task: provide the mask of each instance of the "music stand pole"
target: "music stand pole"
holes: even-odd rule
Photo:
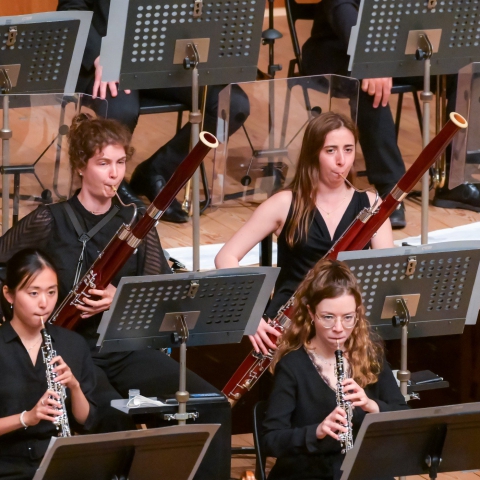
[[[186,389],[186,344],[188,340],[189,334],[187,323],[184,315],[178,314],[175,319],[176,332],[173,333],[174,343],[180,342],[179,371],[179,389],[176,393],[175,396],[178,403],[178,414],[164,414],[164,420],[177,420],[179,425],[186,425],[186,419],[197,419],[199,414],[195,412],[187,413],[187,402],[189,399],[189,393]]]
[[[404,395],[406,401],[413,399],[419,399],[418,395],[414,393],[408,395],[408,383],[412,374],[408,369],[407,365],[408,353],[408,327],[411,317],[405,299],[402,297],[396,300],[396,314],[392,319],[393,325],[394,327],[401,326],[401,350],[400,369],[397,373],[397,377],[400,383],[400,388],[402,395]]]
[[[3,98],[3,127],[1,131],[2,145],[2,167],[8,167],[10,158],[9,147],[9,140],[12,136],[12,132],[9,125],[9,95],[8,97],[9,90],[5,87],[1,92],[5,94]],[[9,176],[5,174],[2,177],[2,234],[5,234],[9,227]]]
[[[427,34],[419,34],[419,45],[415,55],[418,60],[424,60],[424,86],[420,98],[423,103],[423,115],[422,120],[423,124],[422,141],[422,148],[426,147],[430,140],[430,134],[429,130],[431,114],[430,111],[430,104],[433,98],[430,82],[431,59],[433,52],[432,45]],[[422,177],[421,214],[421,244],[428,244],[428,220],[429,192],[430,174],[428,170]]]
[[[189,115],[189,120],[191,124],[191,149],[199,142],[199,129],[202,119],[202,115],[199,109],[199,80],[198,66],[200,59],[196,45],[192,41],[191,46],[194,62],[194,66],[192,70],[192,108]],[[199,172],[198,167],[193,176],[192,183],[192,247],[193,271],[198,271],[200,268],[200,196],[199,191],[200,187]]]

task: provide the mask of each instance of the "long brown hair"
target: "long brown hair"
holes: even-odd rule
[[[290,220],[286,226],[286,243],[291,247],[307,235],[309,226],[315,206],[315,202],[318,191],[318,184],[320,171],[319,158],[320,152],[324,146],[326,137],[329,132],[345,127],[354,135],[355,145],[359,139],[356,127],[352,120],[341,114],[330,112],[326,112],[311,120],[307,126],[304,136],[295,174],[291,182],[285,189],[293,191],[293,212]]]
[[[294,312],[290,325],[284,333],[280,344],[276,352],[270,368],[273,374],[275,366],[281,358],[290,352],[306,346],[316,334],[315,325],[311,320],[309,311],[314,312],[318,304],[324,299],[335,298],[345,295],[350,295],[354,297],[357,309],[357,321],[344,346],[346,355],[352,368],[352,376],[362,388],[377,381],[382,367],[383,355],[383,345],[380,338],[370,331],[370,325],[365,315],[360,289],[354,276],[349,269],[347,265],[342,262],[329,260],[320,260],[307,275],[297,291],[294,304]]]

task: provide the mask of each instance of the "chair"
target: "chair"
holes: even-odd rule
[[[176,102],[170,102],[162,100],[146,95],[140,95],[140,103],[139,114],[142,115],[146,114],[167,113],[177,112],[176,132],[178,132],[182,127],[183,112],[191,110],[188,106],[184,104]],[[205,195],[205,199],[202,203],[201,214],[209,205],[211,200],[209,187],[208,186],[208,179],[204,163],[203,161],[200,166],[200,172]]]
[[[265,466],[266,464],[266,456],[264,452],[262,446],[262,434],[261,436],[262,424],[265,416],[267,405],[267,401],[260,401],[255,404],[254,409],[254,423],[253,427],[254,445],[256,456],[256,466],[255,475],[257,480],[266,480]]]
[[[140,98],[140,103],[139,114],[142,115],[146,114],[167,113],[176,112],[178,113],[177,117],[176,132],[180,130],[182,126],[182,120],[183,112],[189,110],[188,106],[181,103],[164,101],[153,97],[141,95]]]
[[[301,67],[301,48],[299,44],[296,28],[296,24],[297,20],[314,20],[317,3],[312,4],[303,3],[299,3],[295,0],[285,0],[286,7],[287,19],[295,58],[289,61],[288,77],[304,76]],[[395,120],[395,129],[397,140],[398,138],[401,116],[401,112],[403,101],[403,97],[405,93],[412,93],[421,134],[423,131],[422,114],[418,97],[418,92],[415,86],[408,84],[402,85],[393,85],[391,92],[393,94],[399,94],[398,99]]]

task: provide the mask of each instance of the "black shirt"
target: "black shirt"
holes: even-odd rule
[[[10,257],[23,248],[38,248],[44,250],[51,256],[58,273],[59,287],[59,304],[72,288],[77,265],[82,249],[82,242],[78,241],[78,236],[62,202],[48,206],[40,206],[7,231],[0,239],[0,263],[5,263]],[[135,254],[131,256],[111,283],[116,286],[122,276],[152,275],[171,272],[162,250],[156,229],[154,227],[147,235]],[[129,223],[132,215],[132,208],[121,207],[113,218],[94,236],[87,242],[86,257],[83,264],[82,275],[87,270],[124,223]],[[108,214],[95,215],[86,210],[76,195],[68,200],[82,228],[87,232]],[[81,321],[77,331],[85,337],[93,350],[97,339],[97,329],[101,318],[100,314]],[[112,204],[112,209],[118,208]]]
[[[4,418],[33,408],[47,389],[46,368],[44,363],[41,349],[39,349],[36,364],[33,366],[30,356],[13,327],[8,322],[0,326],[0,369],[1,373],[0,392],[0,417]],[[95,385],[94,367],[87,344],[81,336],[74,332],[50,324],[47,328],[52,340],[53,347],[71,369],[90,405],[90,412],[84,427],[88,429],[93,423],[95,414],[95,404],[92,399],[92,395]],[[51,437],[59,435],[52,422],[41,421],[36,425],[25,429],[21,428],[0,436],[0,457],[4,456],[27,457],[32,459],[41,458],[44,454]],[[75,421],[71,412],[70,397],[70,392],[67,387],[67,395],[66,404],[69,421],[71,427],[75,425]]]
[[[351,200],[342,218],[339,223],[332,239],[321,213],[316,208],[308,232],[307,237],[295,243],[292,249],[286,241],[286,230],[293,214],[293,200],[284,226],[278,238],[278,259],[277,264],[281,269],[275,285],[274,296],[267,308],[266,312],[269,318],[274,318],[280,308],[288,301],[311,268],[323,257],[346,230],[362,209],[370,207],[370,202],[366,193],[359,193],[355,191]],[[369,244],[364,248],[369,248]]]
[[[264,444],[267,454],[277,457],[277,461],[269,476],[269,480],[311,480],[341,478],[339,469],[344,457],[339,442],[329,436],[321,440],[316,438],[316,427],[336,408],[336,393],[320,376],[305,350],[302,348],[284,355],[275,368],[274,387],[270,396],[263,426]],[[365,393],[377,403],[381,412],[407,409],[407,406],[389,366],[384,359],[383,368],[376,383],[365,387]],[[366,414],[361,408],[355,408],[353,414],[353,431],[355,436]]]

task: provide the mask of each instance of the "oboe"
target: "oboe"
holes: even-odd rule
[[[52,391],[58,394],[59,398],[54,400],[60,401],[61,407],[56,410],[61,410],[62,414],[56,417],[55,421],[53,422],[59,432],[58,437],[70,437],[71,433],[65,404],[66,394],[66,390],[65,386],[55,381],[57,373],[53,371],[56,365],[50,363],[53,358],[57,356],[56,352],[53,348],[51,337],[48,333],[44,324],[41,334],[43,339],[42,346],[42,350],[43,360],[46,366],[46,374],[48,390]],[[43,317],[41,317],[42,325],[43,323]],[[55,398],[51,396],[48,398]]]
[[[335,352],[335,357],[336,361],[335,366],[335,373],[337,382],[336,385],[336,400],[337,406],[343,409],[347,415],[345,427],[347,428],[347,432],[339,432],[338,435],[341,443],[342,453],[345,453],[353,447],[352,420],[352,416],[353,412],[351,403],[345,400],[345,395],[342,383],[345,378],[344,360],[342,351],[337,342],[337,349]]]

